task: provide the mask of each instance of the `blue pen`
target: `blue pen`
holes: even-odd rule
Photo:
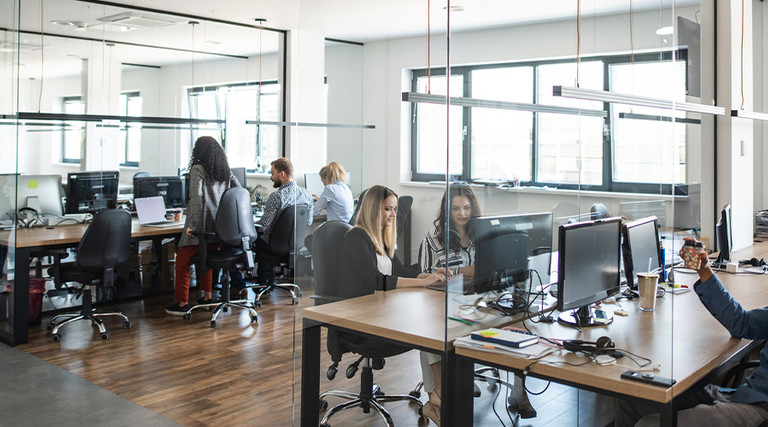
[[[662,261],[660,278],[662,283],[666,283],[667,281],[667,273],[665,267],[665,261],[666,259],[665,254],[665,250],[662,243],[660,249],[661,259]]]

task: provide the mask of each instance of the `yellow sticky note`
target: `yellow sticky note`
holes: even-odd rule
[[[37,189],[38,187],[38,180],[29,180],[28,183],[28,188],[31,189]]]
[[[489,330],[483,330],[485,331],[481,331],[480,334],[485,337],[491,337],[499,335],[497,334],[499,333]]]

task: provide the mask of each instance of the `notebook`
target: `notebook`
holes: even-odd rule
[[[530,334],[509,330],[504,330],[493,328],[472,332],[471,337],[474,340],[482,341],[509,346],[515,348],[520,348],[536,344],[538,341],[538,337]]]
[[[180,222],[168,221],[165,216],[166,209],[163,197],[159,196],[153,196],[155,197],[138,198],[134,200],[135,205],[140,226],[157,227],[169,227],[179,225]]]

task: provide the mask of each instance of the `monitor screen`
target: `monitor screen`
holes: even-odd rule
[[[475,245],[475,272],[471,287],[468,292],[480,293],[503,289],[528,279],[530,271],[536,271],[541,278],[543,284],[549,284],[553,218],[551,212],[541,213],[472,218],[469,224],[469,234]]]
[[[661,254],[659,243],[657,220],[655,216],[645,218],[622,225],[622,249],[624,264],[624,270],[627,283],[632,289],[637,289],[637,281],[636,276],[637,272],[643,272],[648,271],[650,259],[650,271],[658,269],[661,265]]]
[[[150,177],[135,177],[133,181],[134,185],[134,199],[156,196],[162,196],[165,202],[166,208],[176,208],[186,206],[186,195],[184,182],[184,178],[176,176],[152,176]]]
[[[241,187],[246,187],[247,183],[246,172],[246,168],[242,167],[238,167],[240,168],[231,168],[231,172],[236,178]]]
[[[589,306],[618,292],[620,285],[620,217],[561,225],[559,229],[558,286],[557,309],[562,312],[559,320],[564,323],[582,326],[596,326],[609,323],[613,317],[601,316],[601,321],[596,321]]]
[[[717,259],[713,262],[713,267],[719,268],[723,268],[730,259],[730,252],[732,248],[732,236],[731,213],[731,205],[727,204],[721,211],[721,216],[716,224],[716,229],[715,227],[717,248],[719,252]]]
[[[0,176],[0,219],[16,219],[16,210],[27,207],[34,209],[41,214],[62,215],[63,211],[62,204],[62,194],[61,177],[57,175],[24,175],[9,174]]]
[[[94,214],[106,209],[115,209],[117,205],[117,199],[119,179],[119,173],[116,171],[95,171],[93,172],[77,172],[68,174],[66,194],[66,208],[65,210],[67,214],[81,213],[90,213]]]

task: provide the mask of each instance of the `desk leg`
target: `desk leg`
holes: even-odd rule
[[[12,331],[11,344],[14,345],[28,343],[29,287],[30,257],[31,252],[29,248],[15,248],[14,285],[12,315]]]
[[[449,351],[447,357],[447,363],[444,369],[443,377],[445,386],[443,388],[443,401],[441,419],[444,420],[441,424],[447,427],[456,426],[471,426],[473,423],[473,401],[474,363],[465,358],[457,356],[454,351]]]
[[[301,389],[301,427],[314,427],[318,425],[319,419],[320,369],[320,359],[321,329],[320,324],[306,319],[303,320],[302,343],[302,366]]]
[[[151,279],[152,287],[152,291],[154,294],[159,293],[162,287],[162,274],[164,263],[162,252],[162,238],[152,238],[152,247],[153,255],[155,258],[153,265],[155,267],[153,270]]]
[[[660,406],[660,425],[664,427],[673,427],[677,425],[677,412],[672,401],[670,403]]]

